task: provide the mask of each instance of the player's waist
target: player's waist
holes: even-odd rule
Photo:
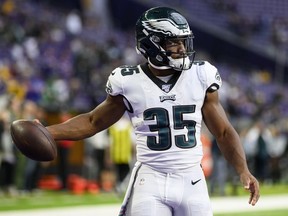
[[[186,171],[185,170],[198,165],[201,163],[203,156],[203,152],[201,146],[197,146],[197,147],[189,149],[174,151],[168,151],[170,150],[162,151],[143,151],[143,149],[136,149],[138,150],[137,155],[137,160],[146,165],[157,171],[162,172],[160,171],[167,172],[182,172],[182,170]]]
[[[201,168],[201,164],[200,162],[196,162],[198,163],[190,164],[188,165],[184,167],[184,166],[180,168],[166,167],[158,167],[152,166],[148,164],[142,163],[141,170],[141,172],[146,172],[148,173],[157,171],[155,172],[157,172],[165,174],[170,173],[168,174],[179,173],[188,173],[193,171],[193,170]]]

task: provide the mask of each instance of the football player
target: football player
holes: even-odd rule
[[[202,120],[216,139],[222,153],[228,161],[236,170],[245,189],[250,191],[249,203],[254,206],[259,198],[259,186],[258,182],[248,169],[244,152],[238,135],[230,123],[219,101],[217,90],[221,87],[222,81],[217,69],[207,61],[194,61],[193,36],[187,21],[180,13],[173,9],[165,7],[157,7],[148,10],[141,15],[136,24],[137,51],[146,58],[147,62],[139,65],[121,66],[113,70],[107,81],[107,99],[90,112],[79,115],[63,123],[49,126],[47,128],[55,140],[78,140],[86,138],[112,125],[127,111],[136,132],[137,164],[132,172],[129,186],[119,215],[140,216],[208,216],[213,214],[208,194],[205,178],[200,164],[203,155],[200,137]]]

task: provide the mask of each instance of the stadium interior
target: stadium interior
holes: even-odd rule
[[[163,0],[125,0],[117,1],[109,0],[105,1],[91,0],[0,0],[0,110],[11,109],[13,99],[20,101],[22,108],[25,101],[33,101],[46,115],[40,117],[48,124],[59,122],[64,114],[72,115],[91,110],[106,97],[105,86],[108,76],[116,66],[128,64],[136,64],[145,60],[135,52],[134,28],[137,17],[146,9],[157,5],[173,7],[180,11],[187,17],[195,36],[194,43],[196,54],[196,59],[204,59],[212,63],[218,68],[224,82],[223,86],[220,91],[222,102],[232,122],[240,135],[245,134],[257,122],[262,121],[274,137],[285,138],[286,142],[282,145],[270,147],[269,162],[270,172],[265,177],[267,181],[281,181],[288,182],[288,149],[287,145],[288,129],[288,12],[288,0],[263,0],[260,5],[258,0],[175,0],[171,1]],[[69,161],[75,172],[79,174],[83,171],[82,167],[85,150],[81,141],[79,145],[73,145]],[[54,173],[55,161],[47,167],[46,173]],[[24,118],[20,112],[16,112],[14,118]],[[249,161],[249,151],[247,155]]]

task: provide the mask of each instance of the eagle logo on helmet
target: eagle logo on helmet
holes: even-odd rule
[[[171,22],[171,20],[167,19],[154,19],[156,20],[142,21],[142,23],[145,30],[156,32],[163,33],[164,35],[172,37],[175,36],[187,35],[191,33],[188,25],[186,28],[180,29],[178,27],[175,23]]]

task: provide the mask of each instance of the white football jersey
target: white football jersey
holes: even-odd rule
[[[182,72],[176,72],[167,83],[154,76],[149,69],[147,64],[132,66],[122,66],[115,69],[109,77],[106,87],[107,93],[113,96],[119,95],[123,95],[126,106],[136,134],[137,160],[159,171],[172,172],[180,169],[184,169],[200,163],[203,155],[202,146],[200,138],[202,115],[201,109],[203,105],[205,97],[207,91],[213,91],[218,90],[222,83],[216,68],[208,62],[195,62],[191,68]]]

